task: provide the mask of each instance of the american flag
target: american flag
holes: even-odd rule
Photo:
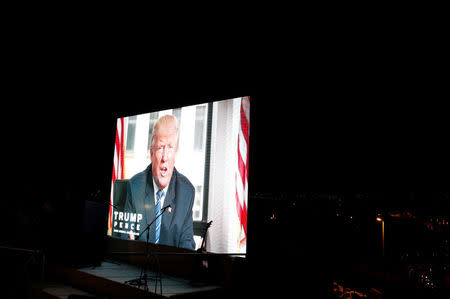
[[[238,137],[238,147],[237,151],[238,161],[238,167],[236,175],[236,197],[237,209],[240,225],[239,241],[238,248],[240,249],[246,246],[247,230],[248,183],[248,173],[249,151],[249,141],[250,109],[250,97],[244,97],[241,99],[240,116],[240,123]]]
[[[126,125],[125,118],[118,118],[117,121],[115,141],[114,157],[113,166],[112,180],[111,189],[110,202],[108,222],[108,234],[112,236],[112,215],[113,195],[113,191],[114,183],[116,179],[124,179],[125,175],[124,163],[125,159],[125,127]]]

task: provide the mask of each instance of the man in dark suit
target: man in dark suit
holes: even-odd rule
[[[153,131],[150,149],[151,163],[146,170],[135,175],[129,181],[125,206],[125,211],[131,213],[141,213],[143,217],[140,227],[141,233],[151,221],[160,213],[162,208],[170,205],[171,207],[151,225],[149,233],[149,242],[195,250],[195,244],[193,237],[193,224],[192,211],[195,194],[195,190],[191,182],[174,168],[178,144],[178,124],[176,118],[170,115],[165,115],[156,122]],[[139,239],[146,242],[146,233]],[[134,239],[134,234],[129,234],[130,239]]]

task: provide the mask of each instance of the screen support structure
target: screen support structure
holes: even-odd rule
[[[149,291],[148,285],[148,281],[155,281],[155,295],[157,291],[158,282],[160,287],[160,293],[162,296],[162,282],[159,261],[155,254],[156,266],[156,274],[152,277],[147,276],[147,269],[149,266],[149,260],[151,254],[149,248],[149,233],[151,225],[160,217],[161,217],[166,210],[171,208],[169,205],[161,209],[160,213],[150,222],[142,233],[138,236],[138,240],[146,232],[146,245],[145,260],[141,268],[140,277],[132,280],[125,281],[125,283],[133,286],[137,286],[139,289],[142,285],[145,291]]]

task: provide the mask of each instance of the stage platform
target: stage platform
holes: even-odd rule
[[[143,286],[139,287],[125,284],[125,282],[139,277],[141,272],[141,268],[132,264],[109,262],[103,262],[101,266],[80,268],[76,269],[67,267],[58,267],[54,269],[56,278],[64,284],[51,284],[47,286],[43,286],[41,290],[49,298],[68,298],[69,295],[73,295],[96,296],[100,298],[146,298],[150,297],[171,298],[191,298],[222,297],[224,290],[222,286],[209,284],[195,285],[191,284],[189,280],[161,273],[161,279],[162,291],[158,282],[155,293],[155,281],[148,281],[148,290],[146,291]],[[150,277],[154,277],[156,273],[148,269],[146,274]]]

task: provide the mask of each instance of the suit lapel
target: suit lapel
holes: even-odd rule
[[[170,183],[164,202],[164,207],[171,206],[171,209],[167,209],[163,216],[162,217],[162,229],[165,231],[169,230],[171,222],[172,222],[173,214],[175,207],[175,193],[176,187],[175,189],[176,179],[177,173],[175,167],[173,173]]]
[[[148,169],[146,178],[145,191],[144,202],[143,204],[145,213],[144,218],[145,216],[145,225],[146,226],[141,229],[145,229],[150,222],[154,219],[155,215],[154,211],[155,207],[153,180],[152,176],[151,167],[151,163]],[[149,235],[149,239],[150,241],[154,240],[155,236],[154,223],[150,228]],[[141,239],[145,241],[145,238]]]

